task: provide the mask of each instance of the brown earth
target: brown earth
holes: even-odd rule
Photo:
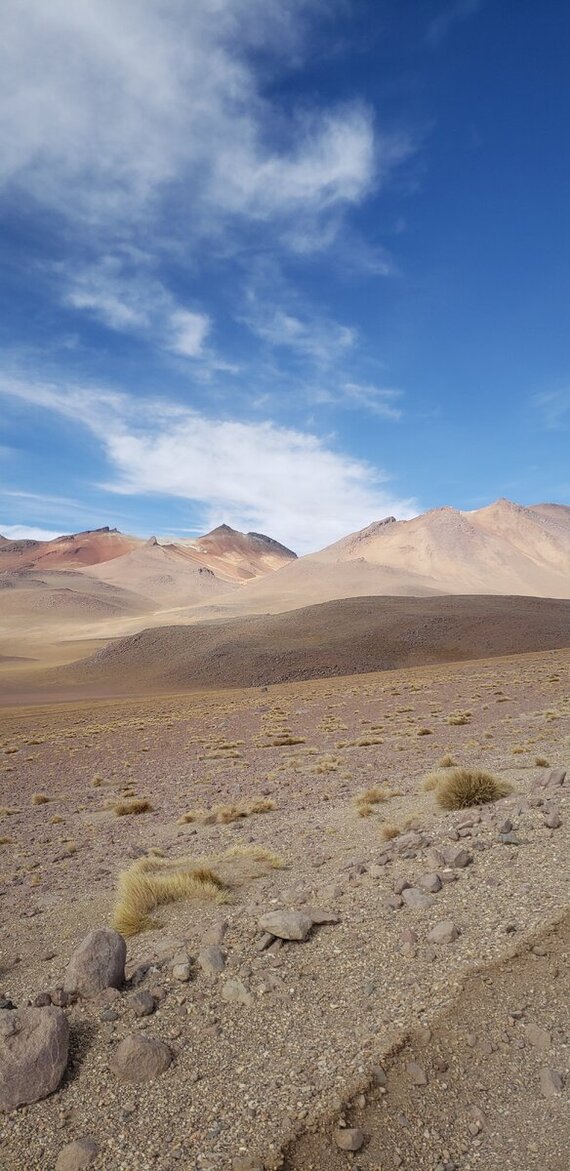
[[[236,1159],[255,1155],[269,1171],[289,1160],[289,1168],[431,1171],[451,1159],[457,1171],[562,1171],[570,1063],[565,934],[553,926],[568,913],[569,783],[562,780],[570,749],[570,651],[555,651],[272,686],[267,690],[212,691],[3,709],[1,754],[0,992],[18,1006],[60,983],[71,953],[87,931],[110,922],[118,873],[148,848],[213,864],[231,846],[268,848],[283,858],[281,870],[241,856],[224,870],[230,884],[229,903],[180,902],[157,909],[155,927],[128,940],[128,977],[143,965],[140,988],[154,994],[158,1008],[148,1019],[135,1017],[128,987],[116,997],[80,1002],[67,1008],[73,1044],[69,1069],[59,1090],[44,1101],[0,1118],[1,1171],[53,1171],[59,1150],[71,1140],[90,1133],[100,1149],[92,1171],[232,1171]],[[465,766],[485,767],[514,786],[511,794],[496,804],[455,813],[443,812],[421,781],[446,753]],[[124,1036],[143,1030],[167,1043],[174,1055],[170,1069],[153,1082],[127,1087],[112,1073],[111,1056]],[[307,941],[260,953],[259,916],[278,907],[323,910],[339,920],[313,928]],[[469,858],[423,909],[412,909],[398,893],[405,883],[416,885],[435,867],[429,850],[466,849]],[[187,810],[262,798],[273,799],[274,809],[230,824],[180,824]],[[196,961],[205,933],[223,919],[227,924],[222,946],[227,962],[221,977],[207,978]],[[342,1121],[362,1126],[366,1142],[356,1155],[338,1154],[328,1140]],[[128,789],[154,807],[140,816],[116,817],[111,807]],[[447,918],[457,925],[459,937],[451,944],[431,944],[429,930]],[[378,785],[386,791],[367,817],[358,816],[357,794]],[[192,958],[190,981],[179,983],[172,965],[181,949]],[[222,995],[230,978],[242,981],[246,1003],[230,1002]],[[561,1091],[545,1096],[542,1071],[551,1069],[561,1078]],[[425,1069],[427,1086],[412,1085],[407,1065],[412,1059]],[[387,1071],[386,1095],[368,1089],[379,1065]],[[386,850],[383,826],[400,830]]]
[[[201,687],[239,687],[366,672],[563,647],[570,643],[570,602],[559,600],[478,596],[453,598],[357,598],[301,609],[291,613],[191,626],[154,628],[113,642],[92,656],[50,677],[50,688],[74,685],[101,692],[110,687],[114,692]]]

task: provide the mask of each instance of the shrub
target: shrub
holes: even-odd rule
[[[509,794],[512,790],[512,785],[497,778],[484,770],[455,767],[431,774],[424,783],[424,788],[434,790],[437,804],[445,810],[457,810],[475,805],[493,802]]]
[[[158,906],[189,898],[197,898],[222,902],[226,901],[225,883],[208,867],[198,865],[185,858],[170,862],[154,856],[140,858],[130,867],[119,875],[117,897],[112,918],[112,927],[125,937],[129,937],[153,926],[151,914]]]
[[[117,816],[122,816],[133,815],[153,811],[153,806],[147,799],[124,799],[118,801],[112,805],[112,809]]]

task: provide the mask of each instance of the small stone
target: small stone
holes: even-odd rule
[[[473,862],[473,855],[463,847],[449,847],[444,850],[444,859],[447,866],[457,869],[466,867]]]
[[[221,993],[222,999],[228,1003],[237,1003],[247,1007],[251,1006],[253,1002],[253,998],[246,988],[242,981],[238,979],[229,979],[222,987]]]
[[[452,920],[444,920],[435,925],[428,933],[427,938],[431,943],[446,944],[453,942],[458,939],[459,935],[458,929],[455,925]]]
[[[217,946],[219,947],[222,943],[227,930],[228,924],[226,920],[220,920],[210,925],[202,937],[201,943],[202,947]]]
[[[116,1022],[119,1018],[119,1014],[115,1010],[111,1009],[105,1009],[100,1016],[100,1020],[105,1023],[111,1023]]]
[[[51,996],[50,992],[40,992],[35,998],[33,1002],[33,1006],[38,1008],[45,1007],[52,1003]]]
[[[551,1043],[551,1037],[548,1031],[538,1026],[531,1021],[526,1028],[526,1037],[532,1046],[541,1050],[545,1050],[549,1048]]]
[[[407,1062],[406,1071],[413,1085],[420,1087],[428,1084],[428,1077],[423,1067],[415,1061]]]
[[[247,1156],[238,1156],[232,1160],[232,1171],[264,1171],[264,1165],[260,1158],[253,1156]]]
[[[433,905],[434,901],[432,896],[423,892],[416,887],[405,888],[402,894],[402,897],[407,906],[415,910],[423,910],[428,909]]]
[[[170,1066],[172,1059],[172,1052],[166,1044],[158,1039],[141,1034],[134,1034],[128,1036],[121,1041],[111,1058],[110,1067],[117,1077],[122,1081],[134,1084],[152,1080],[164,1072]]]
[[[77,994],[65,991],[62,987],[58,987],[51,991],[50,992],[50,1000],[53,1005],[57,1007],[67,1007],[77,999]]]
[[[55,1166],[55,1171],[78,1171],[90,1165],[99,1153],[99,1149],[94,1140],[89,1137],[83,1137],[68,1144],[60,1151]]]
[[[306,939],[313,924],[312,918],[303,912],[298,911],[278,910],[263,915],[259,920],[259,925],[261,929],[281,939],[302,941]]]
[[[201,950],[198,955],[198,963],[202,970],[207,976],[214,977],[223,971],[225,967],[225,956],[219,946],[215,945],[209,945]]]
[[[566,769],[556,768],[550,771],[546,779],[546,784],[554,787],[563,786],[566,776]]]
[[[73,954],[66,970],[63,989],[67,992],[75,992],[84,997],[93,997],[105,988],[112,987],[119,988],[123,985],[125,976],[126,944],[122,936],[111,929],[103,928],[88,934]]]
[[[513,829],[513,824],[510,819],[506,819],[498,828],[498,832],[502,834],[510,833]]]
[[[372,1081],[375,1087],[385,1087],[387,1083],[387,1076],[385,1070],[380,1066],[375,1066],[372,1070]]]
[[[274,941],[276,937],[269,932],[265,932],[257,942],[255,945],[255,950],[258,952],[262,952],[268,948]]]
[[[551,829],[556,829],[561,827],[562,823],[560,816],[557,812],[552,812],[547,814],[544,818],[544,827]]]
[[[61,1009],[51,1006],[38,1008],[33,1007],[0,1011],[0,1110],[9,1111],[22,1105],[36,1102],[52,1093],[59,1085],[67,1064],[69,1037],[69,1027],[66,1015]]]
[[[434,872],[430,872],[420,877],[419,884],[423,889],[433,894],[439,892],[442,888],[442,883],[438,874]]]
[[[335,924],[341,921],[338,913],[318,908],[307,908],[307,913],[312,920],[313,925],[318,925]]]
[[[401,896],[404,890],[410,888],[412,884],[405,879],[398,879],[394,884],[394,893]]]
[[[427,852],[426,857],[428,866],[435,871],[439,871],[445,864],[444,854],[438,849],[432,847]]]
[[[189,982],[191,975],[191,964],[188,959],[183,961],[175,963],[172,968],[172,977],[179,982],[184,983]]]
[[[390,910],[399,910],[403,905],[403,899],[398,895],[393,894],[383,897],[382,902],[383,906]]]
[[[543,1067],[540,1072],[540,1084],[543,1095],[548,1098],[561,1093],[564,1087],[564,1078],[559,1072],[550,1068]]]
[[[360,1150],[364,1142],[364,1135],[360,1128],[343,1128],[339,1127],[335,1132],[334,1138],[337,1146],[342,1150],[354,1152]]]
[[[501,833],[500,832],[498,836],[500,841],[504,844],[509,845],[513,845],[517,846],[521,844],[517,834],[513,831],[514,832]]]
[[[418,937],[416,933],[411,928],[406,928],[401,934],[399,938],[401,944],[416,944],[418,941]]]
[[[155,998],[147,991],[141,990],[135,992],[129,997],[128,1004],[134,1012],[137,1017],[143,1017],[151,1015],[156,1010],[156,1003]]]

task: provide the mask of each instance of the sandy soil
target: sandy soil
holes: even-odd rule
[[[266,846],[283,857],[283,869],[234,863],[228,905],[182,902],[157,911],[158,926],[129,940],[128,975],[149,964],[141,986],[157,995],[158,1011],[143,1020],[134,1017],[128,988],[113,1001],[81,1002],[67,1009],[74,1039],[71,1066],[60,1090],[49,1099],[1,1119],[1,1167],[7,1171],[50,1169],[66,1141],[91,1133],[100,1147],[94,1170],[224,1171],[249,1156],[267,1167],[362,1167],[364,1171],[439,1167],[562,1171],[561,1127],[569,1076],[568,1025],[560,976],[567,937],[553,927],[568,911],[569,784],[549,782],[550,769],[569,764],[569,651],[550,651],[516,657],[239,690],[9,709],[2,712],[1,993],[19,1005],[60,984],[66,963],[85,932],[110,920],[117,875],[142,850],[159,847],[169,857],[211,858],[235,844]],[[485,766],[513,784],[513,795],[479,811],[443,813],[420,782],[446,752],[461,763]],[[144,1029],[168,1042],[175,1056],[171,1068],[155,1082],[139,1086],[122,1085],[108,1067],[119,1039]],[[260,953],[258,915],[280,906],[335,912],[339,921],[314,927],[308,941]],[[413,910],[397,893],[404,881],[414,885],[434,866],[429,850],[466,846],[473,861],[453,874],[425,909]],[[189,983],[176,981],[171,966],[181,947],[195,960],[206,930],[225,919],[226,971],[210,981],[194,963]],[[228,825],[179,825],[177,819],[191,808],[264,795],[274,799],[275,809]],[[366,1143],[356,1155],[338,1154],[329,1141],[341,1122],[362,1126]],[[143,815],[117,818],[107,806],[128,786],[155,807]],[[363,819],[353,800],[361,790],[382,782],[393,794]],[[460,932],[452,944],[431,944],[426,935],[435,924],[451,918]],[[566,1080],[561,1095],[543,1096],[541,1068],[552,1068]],[[229,978],[242,981],[247,1003],[227,1002],[222,994]],[[409,1087],[408,1061],[424,1066],[429,1084]],[[526,1030],[532,1022],[548,1033],[546,1048],[537,1052]],[[386,1094],[368,1090],[379,1064],[387,1070]],[[387,848],[381,835],[387,821],[402,831]],[[531,1131],[509,1143],[528,1108]],[[459,996],[471,970],[485,971]],[[449,715],[468,712],[465,724],[449,724]],[[33,805],[34,792],[50,799]]]

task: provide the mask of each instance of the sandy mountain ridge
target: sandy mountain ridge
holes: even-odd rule
[[[469,512],[443,507],[401,522],[389,516],[318,551],[300,558],[275,540],[256,533],[240,533],[225,524],[196,539],[142,540],[105,527],[45,542],[0,540],[0,634],[18,634],[18,624],[32,624],[33,635],[44,627],[57,637],[57,623],[62,623],[61,637],[98,638],[134,633],[148,626],[191,623],[284,612],[341,599],[384,596],[419,597],[461,594],[492,594],[561,598],[570,598],[570,507],[551,503],[525,507],[503,499],[487,507]]]

